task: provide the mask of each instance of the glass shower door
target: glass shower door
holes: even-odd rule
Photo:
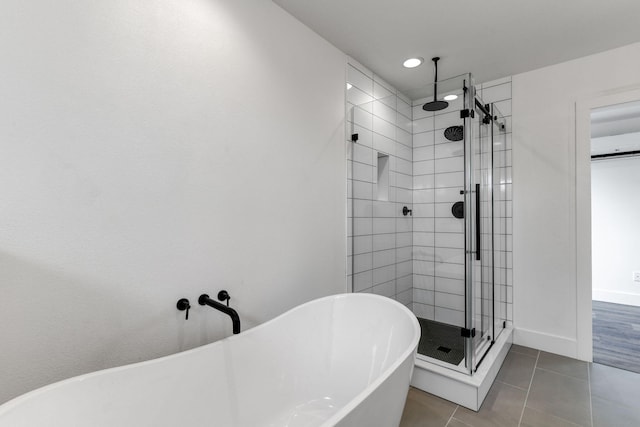
[[[495,299],[494,304],[494,341],[506,326],[507,320],[507,303],[508,299],[507,290],[507,237],[508,233],[507,214],[507,203],[509,196],[507,192],[508,184],[508,170],[509,162],[507,154],[506,125],[505,119],[496,106],[492,103],[492,114],[494,118],[492,127],[493,153],[493,197],[494,203],[493,212],[494,220],[493,224],[494,232],[494,254],[493,258]]]
[[[467,288],[469,293],[467,297],[467,322],[471,343],[471,368],[475,370],[490,347],[494,338],[493,320],[494,316],[493,223],[493,149],[491,129],[492,123],[489,106],[483,105],[481,100],[473,96],[469,96],[473,115],[469,119],[471,128],[469,133],[470,143],[467,147],[466,166],[467,211],[469,220],[467,224]]]

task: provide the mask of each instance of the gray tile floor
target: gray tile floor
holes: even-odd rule
[[[640,426],[640,405],[637,400],[640,395],[640,374],[597,364],[592,364],[520,346],[513,345],[501,369],[480,410],[475,412],[414,388],[410,388],[400,427],[573,427],[577,426],[596,427]]]

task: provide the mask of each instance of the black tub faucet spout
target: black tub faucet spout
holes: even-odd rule
[[[239,334],[241,329],[239,316],[234,309],[212,299],[206,294],[202,294],[197,301],[201,305],[207,305],[224,313],[230,316],[232,321],[233,327],[233,334]]]

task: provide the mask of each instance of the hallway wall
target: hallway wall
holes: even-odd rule
[[[514,258],[514,305],[515,343],[573,357],[578,356],[577,311],[578,287],[586,284],[577,282],[576,205],[576,177],[576,102],[612,92],[640,86],[640,42],[631,45],[513,76],[513,168],[514,204],[513,208]]]

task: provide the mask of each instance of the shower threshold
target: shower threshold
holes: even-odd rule
[[[495,343],[488,352],[477,370],[470,375],[459,370],[464,363],[464,359],[457,367],[433,358],[423,358],[420,354],[416,357],[414,370],[411,382],[412,386],[450,401],[475,411],[479,410],[512,344],[513,329],[508,327],[499,334]],[[432,359],[429,361],[423,359]]]

